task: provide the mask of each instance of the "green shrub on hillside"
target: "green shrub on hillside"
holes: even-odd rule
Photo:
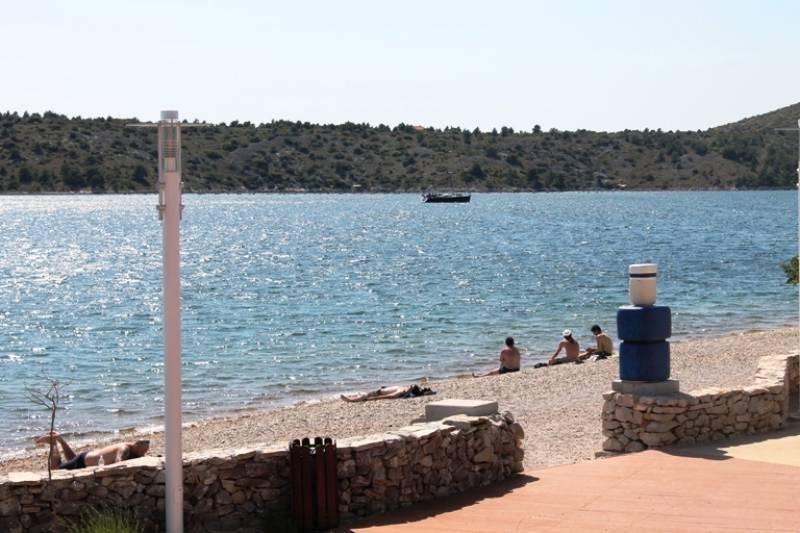
[[[790,260],[781,264],[782,267],[787,277],[787,283],[792,284],[798,284],[798,256],[795,256]]]
[[[249,122],[212,125],[186,129],[182,138],[185,192],[267,191],[302,190],[321,192],[349,190],[357,182],[360,191],[387,192],[416,191],[463,185],[473,191],[544,191],[567,190],[745,188],[792,187],[796,180],[796,137],[774,129],[776,124],[793,124],[800,111],[800,103],[777,111],[706,131],[680,132],[654,130],[611,132],[543,130],[538,124],[529,132],[516,132],[511,127],[500,127],[487,132],[451,127],[439,129],[401,124],[393,128],[354,123],[319,125],[278,120],[256,126]],[[36,114],[0,113],[0,191],[17,192],[54,191],[132,192],[154,190],[156,178],[156,136],[152,130],[125,128],[132,120],[70,118],[49,112],[41,116]]]

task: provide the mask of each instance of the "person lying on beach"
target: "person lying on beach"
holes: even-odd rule
[[[365,393],[350,395],[341,395],[341,399],[347,402],[358,402],[387,399],[410,398],[435,394],[430,388],[424,387],[419,387],[417,384],[409,386],[398,386],[382,387],[377,390]]]
[[[555,352],[548,361],[548,365],[554,365],[569,362],[574,362],[578,361],[578,357],[580,352],[579,343],[573,338],[571,329],[567,329],[562,333],[563,339],[559,344]],[[565,351],[565,357],[557,358],[562,349]]]
[[[51,448],[51,468],[70,470],[105,464],[110,464],[134,458],[143,457],[149,449],[149,440],[141,440],[130,443],[115,444],[92,450],[84,451],[76,454],[58,432],[52,432],[36,439],[34,443],[39,444],[49,443]],[[57,446],[60,445],[64,455],[63,462]]]
[[[605,359],[613,354],[613,342],[610,336],[603,332],[599,325],[593,325],[590,329],[596,340],[596,348],[591,347],[587,348],[585,352],[578,357],[580,361],[591,358],[594,360]]]
[[[480,375],[473,372],[473,377],[482,377],[505,374],[506,373],[517,372],[520,370],[521,362],[521,356],[519,351],[514,345],[515,343],[513,338],[509,336],[505,340],[505,345],[501,350],[499,354],[499,360],[500,364],[499,368]]]

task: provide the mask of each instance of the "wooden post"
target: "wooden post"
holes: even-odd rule
[[[338,485],[336,468],[337,458],[337,447],[335,442],[330,438],[326,438],[324,444],[325,469],[326,491],[328,515],[328,524],[324,527],[333,528],[338,526]]]
[[[302,522],[301,526],[304,531],[308,531],[312,530],[314,526],[313,519],[313,465],[310,447],[310,442],[308,438],[303,438],[302,443],[301,453],[302,467]]]
[[[299,439],[295,439],[289,444],[290,454],[291,495],[291,514],[296,523],[300,524],[302,520],[302,483],[301,460],[300,456],[301,450],[301,443]]]
[[[325,529],[329,527],[326,492],[328,490],[326,482],[325,471],[325,459],[322,438],[316,437],[314,441],[314,471],[316,504],[315,507],[315,522],[317,529]]]

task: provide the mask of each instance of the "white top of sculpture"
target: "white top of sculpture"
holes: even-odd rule
[[[630,303],[635,306],[641,306],[645,307],[654,305],[656,301],[656,287],[657,265],[652,263],[645,263],[643,264],[635,264],[629,265],[629,291]]]
[[[641,264],[633,264],[629,265],[629,274],[657,274],[657,264],[651,263],[643,263]]]

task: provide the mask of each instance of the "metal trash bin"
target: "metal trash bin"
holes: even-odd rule
[[[309,438],[296,439],[289,443],[291,482],[291,512],[296,524],[300,530],[306,532],[331,529],[338,526],[338,493],[336,459],[336,443],[329,437],[324,438],[316,437],[312,443]]]

